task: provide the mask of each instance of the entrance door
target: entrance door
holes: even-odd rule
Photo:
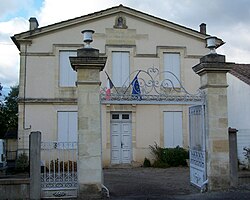
[[[131,132],[132,134],[131,123],[131,113],[112,113],[111,116],[111,164],[121,164],[130,163],[131,161],[132,153],[131,146],[132,148]]]

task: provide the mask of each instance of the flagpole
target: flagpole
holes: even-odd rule
[[[119,94],[116,88],[111,79],[105,70],[105,74],[106,74],[108,78],[111,82],[113,84],[114,88],[117,93],[118,94]]]
[[[133,79],[129,85],[124,93],[125,95],[128,90],[134,79]],[[142,70],[139,70],[135,77],[137,77],[141,71]]]

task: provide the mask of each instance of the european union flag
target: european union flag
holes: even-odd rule
[[[140,87],[137,75],[136,75],[132,82],[131,81],[132,89],[132,96],[135,96],[140,98],[141,100],[141,94]]]

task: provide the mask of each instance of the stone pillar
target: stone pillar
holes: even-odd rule
[[[29,137],[30,155],[29,154],[30,164],[30,199],[33,200],[37,200],[41,198],[41,132],[31,132],[30,136]]]
[[[237,147],[237,134],[238,130],[233,128],[228,127],[230,128],[228,129],[229,139],[229,143],[230,149],[229,147],[230,167],[230,176],[231,186],[233,187],[237,187],[238,185],[238,164]]]
[[[209,54],[201,58],[199,64],[193,67],[193,69],[200,77],[201,85],[200,89],[204,91],[206,96],[205,108],[206,132],[207,173],[208,183],[208,190],[216,190],[228,188],[230,186],[229,159],[229,148],[228,129],[227,96],[227,83],[226,74],[231,68],[230,63],[225,63],[225,56],[214,53],[213,54]]]
[[[101,117],[100,92],[100,71],[104,68],[106,61],[106,57],[99,57],[99,50],[91,48],[83,48],[77,50],[77,57],[70,57],[70,61],[73,69],[77,71],[77,88],[78,100],[77,98],[78,106],[78,160],[77,164],[78,180],[78,198],[83,199],[91,199],[100,198],[101,192],[102,179],[103,173],[102,175],[101,138]]]

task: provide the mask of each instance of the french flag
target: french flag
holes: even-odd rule
[[[110,100],[111,98],[111,90],[114,86],[111,80],[108,78],[107,80],[106,95],[106,100]]]

